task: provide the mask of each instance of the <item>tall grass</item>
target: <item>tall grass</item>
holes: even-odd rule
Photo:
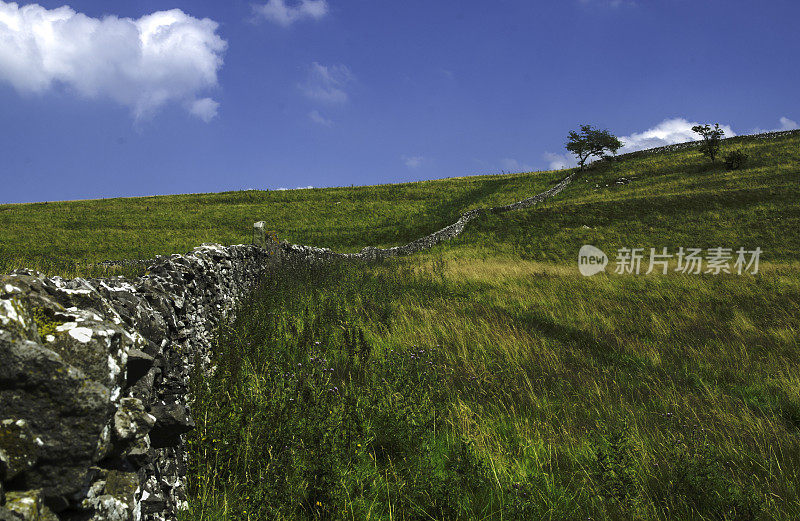
[[[778,268],[755,277],[603,276],[595,279],[517,259],[460,260],[434,254],[364,270],[342,267],[289,269],[274,274],[223,332],[216,350],[217,371],[211,379],[195,379],[199,427],[193,439],[193,497],[188,519],[792,519],[800,516],[797,469],[800,462],[800,375],[796,363],[800,281]]]
[[[557,198],[529,210],[481,217],[456,239],[425,254],[359,269],[350,266],[292,267],[267,275],[264,285],[220,333],[215,351],[216,374],[194,379],[198,428],[192,440],[192,497],[186,519],[401,519],[791,520],[800,518],[800,334],[800,219],[795,202],[800,195],[798,135],[767,142],[738,140],[752,159],[745,170],[732,171],[710,166],[692,149],[593,166]],[[602,274],[586,279],[577,272],[577,250],[588,242],[613,255],[619,247],[763,248],[758,275],[682,275],[632,275]]]

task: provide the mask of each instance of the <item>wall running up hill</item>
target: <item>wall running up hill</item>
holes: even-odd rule
[[[279,254],[284,258],[313,260],[324,259],[332,259],[373,260],[413,254],[429,248],[441,242],[458,236],[469,222],[484,213],[502,213],[513,210],[528,208],[556,195],[569,185],[579,173],[575,172],[565,178],[557,184],[546,191],[526,199],[504,206],[477,209],[466,212],[453,224],[402,246],[387,248],[366,247],[359,253],[340,253],[324,248],[292,244],[282,241],[279,246]],[[259,239],[266,242],[266,238]]]
[[[326,249],[275,242],[262,234],[256,245],[204,245],[187,254],[158,258],[150,267],[147,274],[137,279],[64,279],[22,270],[0,277],[0,520],[171,520],[186,503],[187,454],[184,434],[194,427],[189,409],[188,382],[194,371],[211,372],[212,333],[219,322],[234,310],[235,303],[255,285],[269,263],[341,260],[368,260],[415,253],[458,235],[470,221],[483,212],[503,212],[531,206],[562,191],[577,174],[572,174],[546,192],[507,206],[465,212],[456,223],[404,246],[384,249],[367,248],[356,254],[339,254]]]

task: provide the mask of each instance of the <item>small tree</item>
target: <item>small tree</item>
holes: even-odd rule
[[[720,128],[718,123],[715,123],[713,129],[709,124],[692,126],[692,130],[702,136],[703,142],[701,149],[704,155],[710,158],[713,164],[719,151],[721,139],[724,135],[724,130]]]
[[[568,141],[565,146],[568,151],[574,154],[577,158],[580,169],[583,170],[586,162],[591,156],[603,157],[607,150],[616,155],[617,150],[623,146],[622,142],[607,130],[594,129],[591,125],[581,125],[580,132],[572,131],[568,134]]]

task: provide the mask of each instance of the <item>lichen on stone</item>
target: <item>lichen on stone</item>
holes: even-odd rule
[[[58,320],[44,308],[36,307],[32,311],[33,319],[37,326],[37,331],[43,343],[55,340],[57,329],[63,322]],[[52,336],[52,340],[48,338]]]

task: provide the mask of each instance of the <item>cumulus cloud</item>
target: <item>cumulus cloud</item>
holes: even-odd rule
[[[0,1],[0,80],[9,83],[20,93],[43,93],[60,86],[87,98],[107,98],[130,108],[137,118],[150,115],[166,103],[177,102],[186,107],[189,112],[207,121],[216,114],[217,103],[209,98],[200,97],[198,93],[217,84],[217,73],[223,63],[222,54],[228,45],[216,32],[219,24],[209,19],[197,19],[178,9],[155,12],[137,19],[106,16],[101,19],[89,17],[66,6],[50,10],[36,4],[22,5]]]
[[[313,122],[318,124],[322,126],[330,127],[333,125],[333,121],[322,116],[317,110],[314,110],[309,113],[309,117]]]
[[[256,15],[274,23],[287,27],[298,21],[305,19],[313,19],[317,20],[323,18],[328,12],[328,5],[326,0],[301,0],[293,5],[288,5],[285,0],[270,0],[265,4],[252,6]]]
[[[332,103],[345,103],[348,99],[348,95],[345,89],[355,79],[346,65],[334,65],[328,66],[313,62],[308,72],[308,76],[305,82],[300,85],[300,87],[307,97],[315,100]]]
[[[415,169],[421,166],[425,158],[421,156],[402,156],[402,159],[405,165],[409,168]]]
[[[693,126],[701,124],[696,122],[690,122],[683,118],[666,119],[654,127],[639,133],[634,133],[629,136],[623,136],[619,138],[623,143],[623,147],[619,151],[619,153],[625,153],[652,148],[702,139],[699,135],[695,133],[691,130]],[[731,137],[736,135],[729,125],[719,125],[725,132],[724,137]]]
[[[777,128],[769,129],[755,128],[750,131],[751,134],[756,134],[761,133],[782,131],[795,130],[799,128],[798,123],[784,116],[779,119],[780,126]]]

